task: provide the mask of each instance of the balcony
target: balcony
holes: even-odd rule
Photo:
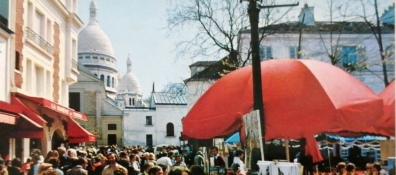
[[[26,30],[26,34],[27,38],[44,50],[49,54],[52,55],[53,53],[53,46],[49,43],[43,38],[38,34],[34,32],[31,28],[27,27]]]

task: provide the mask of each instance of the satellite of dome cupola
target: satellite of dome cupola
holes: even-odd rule
[[[81,30],[78,36],[78,62],[86,67],[93,74],[103,81],[104,83],[107,94],[111,97],[115,97],[117,90],[116,88],[118,84],[118,71],[116,67],[116,59],[114,53],[112,44],[110,40],[106,34],[101,28],[98,22],[97,17],[97,8],[95,2],[92,0],[89,8],[90,12],[90,17],[89,22],[86,27]]]

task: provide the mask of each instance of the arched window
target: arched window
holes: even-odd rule
[[[168,123],[166,126],[166,136],[174,136],[174,125],[172,123]]]
[[[115,81],[113,80],[115,80],[113,76],[112,78],[112,85],[113,89],[115,85]]]
[[[129,102],[129,106],[133,105],[132,104],[132,99],[130,97]]]
[[[110,80],[111,82],[110,76],[107,76],[107,87],[110,87]]]
[[[132,104],[135,105],[135,99],[133,97]]]
[[[96,78],[97,76],[97,74],[93,74],[95,75]]]
[[[102,75],[104,74],[100,75],[100,79],[104,82],[104,75]]]

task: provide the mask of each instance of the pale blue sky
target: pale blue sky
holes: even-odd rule
[[[140,82],[144,94],[144,98],[148,98],[152,88],[152,83],[155,82],[156,91],[161,91],[169,82],[180,83],[191,75],[188,65],[200,60],[176,59],[175,47],[176,43],[187,39],[194,34],[188,32],[192,30],[186,30],[185,33],[179,33],[170,37],[166,36],[167,31],[165,28],[167,25],[167,11],[172,0],[95,0],[98,9],[97,16],[100,25],[112,42],[117,62],[117,68],[122,74],[126,74],[126,61],[129,54],[132,61],[132,70]],[[327,3],[331,1],[323,0],[301,0],[299,7],[294,7],[285,20],[296,21],[299,13],[305,2],[315,7],[315,19],[323,21],[329,19]],[[83,22],[85,27],[89,19],[89,5],[92,0],[78,0],[78,14]],[[380,10],[381,15],[385,8],[393,2],[392,0],[379,0]],[[360,6],[360,2],[352,5],[348,4],[349,8],[358,11],[356,7]],[[347,3],[353,2],[348,0],[333,0]],[[245,2],[240,5],[246,5]],[[290,3],[290,0],[285,2]]]

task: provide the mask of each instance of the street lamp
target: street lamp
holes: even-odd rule
[[[254,102],[253,109],[255,110],[259,110],[260,120],[263,135],[263,139],[262,143],[265,143],[265,122],[264,109],[262,93],[261,69],[259,50],[260,43],[259,36],[259,31],[258,26],[260,9],[265,8],[287,7],[294,6],[298,6],[299,4],[298,2],[294,4],[275,5],[267,6],[261,6],[258,1],[262,2],[262,0],[240,0],[240,2],[245,1],[249,1],[248,10],[249,18],[251,26],[251,38],[252,60],[252,65],[253,87],[253,98]],[[261,146],[261,157],[264,161],[264,156],[263,145],[259,145]]]

